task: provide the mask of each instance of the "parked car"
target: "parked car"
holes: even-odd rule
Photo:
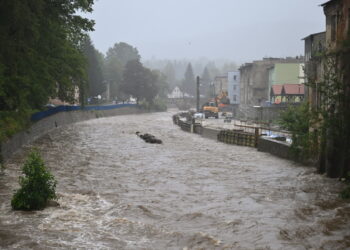
[[[47,109],[51,109],[57,107],[53,104],[49,103],[45,105],[44,108]]]
[[[204,119],[205,117],[204,113],[196,112],[198,113],[196,113],[192,116],[196,119]]]

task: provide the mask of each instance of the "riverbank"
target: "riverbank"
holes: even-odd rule
[[[246,121],[235,120],[221,119],[193,119],[187,112],[175,114],[173,117],[173,122],[183,130],[188,132],[195,133],[205,138],[211,139],[225,143],[243,146],[248,146],[257,148],[257,151],[266,152],[284,159],[294,160],[294,158],[290,151],[290,142],[287,131],[279,131],[273,128],[262,127],[261,125],[246,122]],[[277,140],[274,138],[284,138],[286,141]]]
[[[65,112],[60,112],[47,117],[40,120],[34,123],[31,127],[24,131],[18,133],[13,136],[8,140],[1,143],[0,153],[2,158],[3,162],[6,162],[12,155],[20,150],[23,145],[30,143],[54,129],[60,127],[82,121],[104,117],[132,114],[145,113],[146,111],[141,109],[136,106],[128,106],[122,107],[113,109],[105,110],[80,110]]]

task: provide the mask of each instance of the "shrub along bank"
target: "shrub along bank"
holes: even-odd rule
[[[19,180],[20,188],[15,193],[11,201],[11,205],[13,209],[18,210],[37,210],[44,209],[49,201],[57,198],[56,195],[55,190],[57,182],[54,177],[47,169],[41,157],[37,151],[32,151],[29,155],[22,169],[23,176],[20,176]]]

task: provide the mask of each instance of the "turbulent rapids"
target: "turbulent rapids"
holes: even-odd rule
[[[184,132],[172,124],[171,113],[148,114],[121,116],[92,120],[57,129],[44,136],[31,145],[39,149],[48,167],[58,182],[57,189],[60,207],[52,207],[36,212],[11,211],[10,200],[14,190],[18,188],[18,177],[28,146],[8,163],[4,172],[0,177],[0,248],[37,249],[50,249],[54,248],[73,249],[245,249],[344,249],[350,247],[350,204],[337,198],[342,186],[338,181],[326,178],[315,173],[313,168],[303,166],[257,151],[253,148],[229,145],[202,138],[198,135]],[[135,131],[146,131],[161,140],[162,144],[147,144],[136,135]]]

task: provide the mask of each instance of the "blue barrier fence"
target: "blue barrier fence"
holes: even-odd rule
[[[58,106],[54,108],[49,109],[45,111],[35,113],[31,116],[31,120],[34,121],[38,121],[42,119],[60,112],[65,112],[81,110],[85,111],[94,110],[108,110],[126,107],[135,107],[138,105],[134,104],[116,104],[116,105],[96,106],[86,106],[82,109],[81,106]]]

